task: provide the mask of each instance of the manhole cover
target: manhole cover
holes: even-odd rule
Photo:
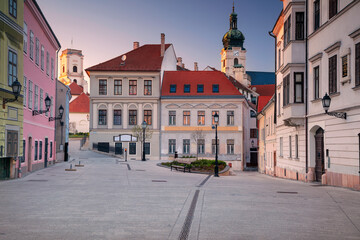
[[[39,180],[33,179],[35,180],[29,180],[27,181],[34,182],[46,182],[49,180],[45,180],[37,179]]]
[[[165,180],[152,180],[152,182],[168,182]]]
[[[284,191],[277,191],[277,193],[286,194],[298,194],[298,192]]]
[[[137,171],[144,171],[146,170],[139,169],[134,170]]]

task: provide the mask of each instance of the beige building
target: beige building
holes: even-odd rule
[[[140,46],[138,42],[134,42],[134,50],[115,58],[86,69],[89,76],[91,84],[90,109],[90,144],[95,149],[107,152],[113,152],[121,154],[123,147],[127,149],[128,159],[141,159],[141,153],[142,151],[140,142],[114,142],[114,137],[123,134],[132,134],[132,129],[144,121],[146,121],[152,132],[152,138],[146,140],[146,159],[159,159],[160,155],[160,89],[162,78],[162,73],[167,70],[175,71],[177,62],[173,45],[169,44],[165,44],[165,34],[161,35],[161,44],[151,44]]]

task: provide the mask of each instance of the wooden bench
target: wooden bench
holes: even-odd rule
[[[189,173],[190,171],[190,167],[177,165],[171,165],[171,172],[173,168],[177,169],[175,170],[182,169],[184,173],[185,173],[185,172],[187,168]]]

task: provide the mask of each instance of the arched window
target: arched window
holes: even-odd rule
[[[63,65],[63,72],[65,72],[65,67]]]
[[[234,60],[234,66],[238,65],[238,59],[236,57]]]
[[[77,66],[73,66],[73,72],[77,72]]]

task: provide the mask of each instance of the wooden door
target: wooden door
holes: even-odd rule
[[[274,176],[276,176],[276,151],[273,152],[274,168]]]
[[[315,164],[315,180],[321,183],[322,175],[324,172],[324,132],[322,128],[319,128],[316,133],[315,136],[315,147],[316,151]]]
[[[32,168],[32,137],[29,137],[28,140],[28,155],[27,160],[28,172],[31,172]]]
[[[7,131],[7,156],[10,157],[17,157],[18,153],[18,132],[16,131],[9,131],[11,130]]]

